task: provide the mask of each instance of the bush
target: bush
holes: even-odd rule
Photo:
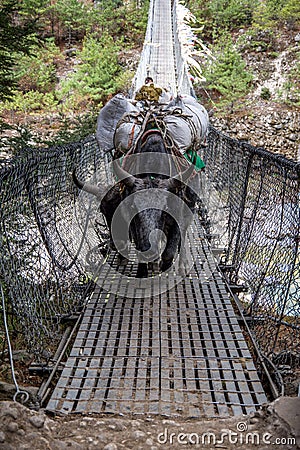
[[[41,141],[37,135],[31,130],[23,124],[11,125],[5,123],[0,120],[0,144],[2,148],[14,154],[16,154],[24,148],[29,147],[34,145],[38,147],[41,143]],[[10,137],[6,132],[12,134]]]
[[[10,101],[3,102],[1,105],[0,111],[8,110],[12,110],[18,112],[29,113],[36,112],[44,110],[50,111],[54,111],[57,109],[58,103],[53,92],[48,93],[44,93],[37,91],[30,90],[24,94],[19,91],[16,91],[13,97]]]
[[[59,95],[64,102],[68,107],[77,107],[81,104],[98,103],[105,100],[108,95],[114,94],[119,87],[119,81],[121,74],[121,68],[118,62],[118,54],[120,47],[110,35],[104,34],[99,38],[94,35],[87,36],[84,40],[82,51],[77,55],[81,62],[78,66],[77,70],[69,79],[62,82]]]
[[[295,55],[295,62],[293,67],[288,75],[287,80],[284,86],[284,90],[285,90],[284,94],[286,103],[295,105],[300,106],[300,55],[299,53]]]
[[[51,130],[42,135],[37,131],[33,129],[30,125],[18,124],[10,125],[0,120],[0,144],[2,148],[7,150],[14,154],[16,154],[26,147],[32,147],[30,148],[41,147],[54,146],[66,144],[72,142],[78,142],[88,136],[89,136],[95,132],[98,113],[98,111],[92,110],[90,111],[71,118],[60,114],[56,123],[57,130],[55,133]]]
[[[49,39],[42,47],[40,46],[31,47],[29,56],[25,55],[20,57],[16,70],[16,74],[18,81],[19,89],[24,92],[35,90],[44,93],[49,92],[54,89],[56,81],[56,60],[61,57],[59,48],[54,43],[52,39]]]
[[[237,45],[240,50],[246,50],[244,49],[255,50],[260,49],[260,51],[269,51],[274,48],[275,44],[275,40],[274,31],[270,28],[262,28],[258,25],[256,25],[248,30],[237,39]]]
[[[234,47],[230,35],[223,35],[212,49],[214,59],[211,59],[209,64],[203,69],[203,74],[206,79],[206,88],[209,90],[216,90],[222,97],[223,101],[230,102],[246,94],[253,77],[246,69],[246,65],[241,56]]]
[[[92,110],[90,111],[71,118],[60,115],[59,125],[59,129],[55,136],[46,137],[44,143],[50,146],[63,145],[72,142],[78,142],[91,134],[95,133],[98,114],[98,111]]]
[[[249,25],[251,22],[253,9],[257,2],[245,0],[215,0],[210,2],[212,14],[214,18],[215,22],[215,28],[224,27],[229,29],[233,29],[242,26]]]
[[[253,26],[258,25],[263,28],[274,28],[278,26],[278,22],[284,21],[291,22],[295,22],[300,21],[300,4],[298,0],[269,0],[260,3],[257,7],[254,12],[253,21]]]
[[[269,100],[271,98],[271,94],[269,89],[265,87],[264,86],[261,90],[260,97],[265,100]]]
[[[0,3],[0,101],[5,100],[11,97],[14,89],[16,88],[16,82],[14,69],[17,61],[20,55],[28,54],[30,48],[35,39],[34,33],[35,31],[35,23],[30,21],[23,21],[21,15],[23,5],[16,0],[2,0]]]
[[[205,0],[190,0],[187,2],[188,6],[196,17],[199,24],[204,26],[206,34],[210,34],[211,35],[219,30],[225,31],[223,29],[233,30],[239,27],[251,25],[253,12],[259,3],[258,0],[212,0],[208,2]]]
[[[63,37],[67,39],[68,46],[69,44],[70,46],[73,38],[83,37],[88,26],[90,21],[90,14],[93,6],[89,4],[85,4],[84,2],[75,0],[57,0],[52,7],[53,12],[57,17],[57,19],[63,27],[64,33]]]
[[[97,4],[90,16],[91,17],[92,29],[107,33],[118,38],[122,38],[124,43],[133,46],[143,43],[145,33],[147,24],[149,0],[143,2],[142,8],[137,7],[136,2],[126,2],[116,2],[108,0],[97,2]]]
[[[290,23],[299,22],[300,22],[300,5],[299,0],[290,0],[286,2],[285,2],[280,12],[280,18]]]

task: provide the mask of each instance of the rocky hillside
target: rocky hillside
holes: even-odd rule
[[[263,147],[268,150],[275,153],[281,153],[292,159],[300,161],[300,117],[299,94],[295,93],[300,81],[298,77],[291,78],[291,69],[295,64],[300,51],[300,33],[296,30],[289,30],[285,29],[278,33],[272,44],[272,50],[265,51],[260,45],[254,49],[246,45],[240,49],[248,69],[254,74],[253,88],[247,96],[231,105],[223,108],[216,104],[212,111],[211,123],[218,129],[234,138],[249,142],[255,146]],[[204,90],[198,88],[198,95],[206,102],[207,96]],[[245,30],[241,29],[235,37],[236,41],[244,34]]]

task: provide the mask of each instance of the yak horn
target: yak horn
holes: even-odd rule
[[[113,167],[115,175],[119,178],[119,181],[122,181],[127,187],[131,188],[139,182],[142,181],[133,175],[129,173],[124,169],[121,167],[118,160],[113,161]]]
[[[163,180],[165,184],[165,186],[168,190],[173,189],[174,189],[182,184],[187,182],[187,181],[191,176],[194,170],[194,166],[191,164],[185,171],[176,175],[176,176],[166,180]]]
[[[102,197],[103,193],[103,190],[99,187],[97,185],[93,185],[88,183],[84,183],[77,178],[76,173],[76,171],[75,168],[72,174],[73,180],[76,186],[80,189],[84,191],[92,194],[96,196],[97,197]]]

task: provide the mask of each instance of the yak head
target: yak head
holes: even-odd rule
[[[100,187],[79,181],[74,173],[73,178],[76,185],[81,189],[98,197],[100,202],[100,209],[106,218],[114,247],[118,250],[126,248],[125,242],[132,241],[136,249],[140,263],[146,263],[159,260],[168,239],[168,234],[178,226],[174,217],[175,206],[174,205],[174,197],[188,200],[186,193],[186,184],[194,170],[192,165],[182,172],[174,176],[169,176],[166,170],[161,170],[161,161],[167,156],[162,137],[152,134],[139,144],[139,156],[143,153],[146,158],[136,158],[138,166],[129,171],[128,164],[123,169],[117,160],[113,162],[113,170],[118,180],[114,187],[104,193]],[[179,216],[184,214],[178,207],[175,213]],[[173,210],[173,217],[169,213],[169,209]],[[173,202],[173,206],[170,208],[170,198]]]
[[[187,181],[190,177],[193,171],[193,166],[176,176],[168,178],[164,175],[149,173],[148,170],[138,176],[133,175],[125,170],[116,162],[114,165],[114,172],[124,186],[123,199],[118,208],[113,219],[111,231],[118,229],[118,225],[123,226],[125,221],[128,228],[128,238],[133,241],[138,252],[140,262],[146,262],[155,261],[159,259],[166,243],[170,226],[177,226],[174,222],[174,214],[181,215],[180,207],[176,207],[176,200],[174,205],[174,199],[181,197]],[[173,216],[169,216],[171,211]]]

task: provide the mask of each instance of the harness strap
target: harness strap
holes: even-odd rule
[[[132,146],[134,137],[134,133],[136,125],[136,122],[134,122],[129,136],[128,145],[130,147]]]
[[[188,164],[193,164],[198,171],[205,166],[202,160],[192,148],[183,155],[177,145],[168,131],[164,118],[169,115],[179,116],[189,123],[193,136],[195,136],[195,128],[190,116],[183,113],[181,108],[175,108],[171,111],[167,110],[162,110],[161,106],[159,107],[151,108],[144,112],[134,113],[131,115],[135,117],[135,122],[131,130],[129,141],[130,148],[124,157],[123,164],[125,165],[126,158],[135,153],[140,143],[141,148],[145,145],[147,138],[152,134],[160,134],[164,142],[165,147],[169,149],[170,155],[174,157],[174,163],[177,168],[178,172],[186,168]],[[137,123],[141,123],[141,129],[133,144],[135,124]],[[147,129],[150,125],[152,127]]]

